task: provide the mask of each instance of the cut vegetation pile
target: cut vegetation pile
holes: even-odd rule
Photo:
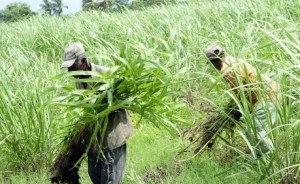
[[[239,120],[241,116],[235,101],[231,100],[224,108],[219,111],[210,112],[204,121],[205,122],[198,123],[197,126],[188,129],[183,132],[183,136],[188,138],[187,139],[191,142],[186,148],[182,150],[179,154],[187,152],[189,150],[194,149],[195,156],[200,154],[206,147],[210,149],[212,148],[217,138],[222,136],[222,134],[225,130],[229,130],[229,131],[233,136],[234,129]]]

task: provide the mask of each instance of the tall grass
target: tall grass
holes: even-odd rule
[[[169,65],[175,73],[184,67],[188,67],[189,71],[185,73],[185,79],[176,83],[181,89],[182,95],[176,96],[182,100],[187,93],[191,91],[193,110],[188,107],[181,115],[192,124],[199,122],[205,114],[201,108],[201,104],[207,99],[215,106],[221,106],[224,102],[229,97],[220,75],[216,73],[211,74],[203,54],[204,48],[212,42],[218,43],[234,56],[248,59],[260,72],[271,74],[272,78],[281,84],[281,94],[284,100],[284,105],[277,107],[280,114],[280,120],[272,130],[272,138],[277,149],[275,153],[271,158],[259,160],[256,164],[252,164],[253,157],[246,159],[252,162],[244,167],[249,175],[259,179],[254,181],[265,181],[278,182],[290,172],[299,173],[299,135],[300,131],[299,120],[299,37],[300,2],[291,0],[283,1],[259,0],[233,1],[225,0],[221,1],[201,1],[178,5],[153,7],[144,10],[134,11],[126,11],[118,13],[92,12],[79,13],[73,16],[57,17],[36,17],[27,21],[9,24],[1,24],[0,29],[1,46],[0,55],[1,65],[0,74],[1,78],[0,113],[0,148],[2,153],[0,159],[5,166],[0,167],[2,171],[39,170],[43,168],[47,168],[54,158],[60,127],[67,124],[69,114],[48,106],[42,106],[54,97],[59,95],[60,91],[53,93],[44,92],[50,87],[70,82],[66,77],[57,82],[49,79],[62,72],[59,68],[62,58],[64,47],[71,42],[79,41],[84,44],[91,60],[98,64],[111,66],[110,57],[120,50],[127,43],[133,43],[138,46],[137,53],[144,53],[151,60],[160,61],[165,65]],[[220,149],[216,149],[214,153],[219,154]],[[191,167],[201,167],[195,163]],[[138,179],[130,182],[139,183]],[[207,173],[213,175],[217,173]]]
[[[8,52],[1,52],[1,60],[2,65],[1,72],[1,80],[0,84],[1,88],[0,103],[1,108],[0,115],[1,119],[0,124],[1,150],[3,154],[1,154],[2,164],[13,170],[18,170],[26,168],[27,171],[47,167],[51,161],[53,155],[52,150],[53,133],[55,132],[55,126],[52,122],[54,118],[53,113],[56,113],[50,109],[43,109],[40,107],[50,99],[52,94],[42,95],[45,88],[52,86],[47,80],[48,77],[52,75],[51,70],[47,72],[41,70],[41,68],[49,66],[45,58],[39,58],[34,53],[13,47],[11,48],[7,48]]]

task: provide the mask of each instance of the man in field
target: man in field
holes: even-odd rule
[[[237,99],[241,102],[243,109],[238,109],[241,111],[237,118],[241,117],[244,112],[250,111],[253,117],[253,124],[247,123],[249,126],[246,135],[257,156],[271,152],[275,149],[269,136],[270,128],[275,122],[277,117],[276,108],[274,104],[277,100],[276,93],[279,89],[279,85],[267,76],[263,74],[258,74],[251,65],[243,60],[226,56],[223,49],[219,46],[214,44],[208,47],[205,51],[206,56],[214,67],[223,74],[224,80],[228,83]],[[250,122],[248,117],[241,118]]]
[[[106,133],[103,141],[102,148],[98,148],[98,144],[92,147],[88,154],[88,172],[90,177],[94,184],[118,184],[122,183],[122,179],[124,174],[125,169],[126,155],[126,142],[128,138],[132,135],[133,131],[133,126],[130,118],[126,110],[121,109],[116,111],[109,115],[109,121],[107,127]],[[86,53],[81,43],[74,43],[65,48],[64,61],[61,66],[63,68],[67,68],[69,72],[74,71],[95,71],[101,73],[101,74],[109,70],[109,68],[102,66],[96,65],[90,62],[87,57]],[[76,89],[90,89],[94,86],[90,83],[80,82],[76,82]],[[90,77],[85,75],[79,75],[73,77],[80,79]]]

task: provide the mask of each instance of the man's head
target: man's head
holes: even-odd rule
[[[214,44],[213,44],[209,46],[208,46],[206,50],[205,49],[205,54],[208,59],[211,60],[224,58],[225,56],[223,49],[218,45]]]
[[[80,43],[72,43],[65,49],[64,58],[64,60],[61,66],[63,68],[68,68],[68,71],[89,70],[90,70],[90,64],[87,59],[87,56],[84,49],[82,44]]]
[[[204,52],[206,56],[211,62],[215,67],[216,68],[219,70],[221,70],[222,64],[222,59],[226,58],[225,57],[224,51],[223,50],[219,45],[213,44],[209,46],[208,46],[206,50]]]

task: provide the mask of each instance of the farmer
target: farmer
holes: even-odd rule
[[[126,157],[126,142],[128,138],[132,135],[133,131],[133,126],[130,118],[126,110],[121,109],[116,111],[109,115],[109,120],[108,125],[103,143],[102,150],[99,146],[95,144],[88,154],[88,172],[91,179],[94,184],[118,184],[122,183],[122,179],[124,174],[125,169]],[[67,68],[69,72],[72,71],[95,71],[101,73],[101,74],[109,70],[109,68],[102,66],[96,65],[92,63],[88,60],[87,55],[81,43],[73,43],[65,49],[64,57],[64,61],[61,66],[63,68]],[[90,89],[93,87],[91,83],[77,82],[75,87],[78,89]],[[73,77],[80,79],[88,77],[84,75],[83,76],[79,75]]]
[[[205,54],[215,68],[223,74],[223,79],[227,82],[238,99],[241,100],[243,89],[248,104],[246,108],[248,107],[253,117],[254,125],[247,128],[246,133],[247,138],[250,142],[252,147],[255,151],[256,155],[259,156],[272,152],[274,148],[273,144],[268,134],[270,132],[270,128],[275,122],[277,118],[275,103],[277,99],[276,93],[279,89],[279,85],[267,76],[263,74],[258,75],[253,67],[248,63],[243,60],[226,56],[223,49],[219,45],[212,44],[205,50]],[[242,116],[242,114],[236,115],[235,112],[234,117],[238,116],[238,118]],[[241,109],[237,112],[247,112]],[[246,119],[244,116],[240,119]]]

